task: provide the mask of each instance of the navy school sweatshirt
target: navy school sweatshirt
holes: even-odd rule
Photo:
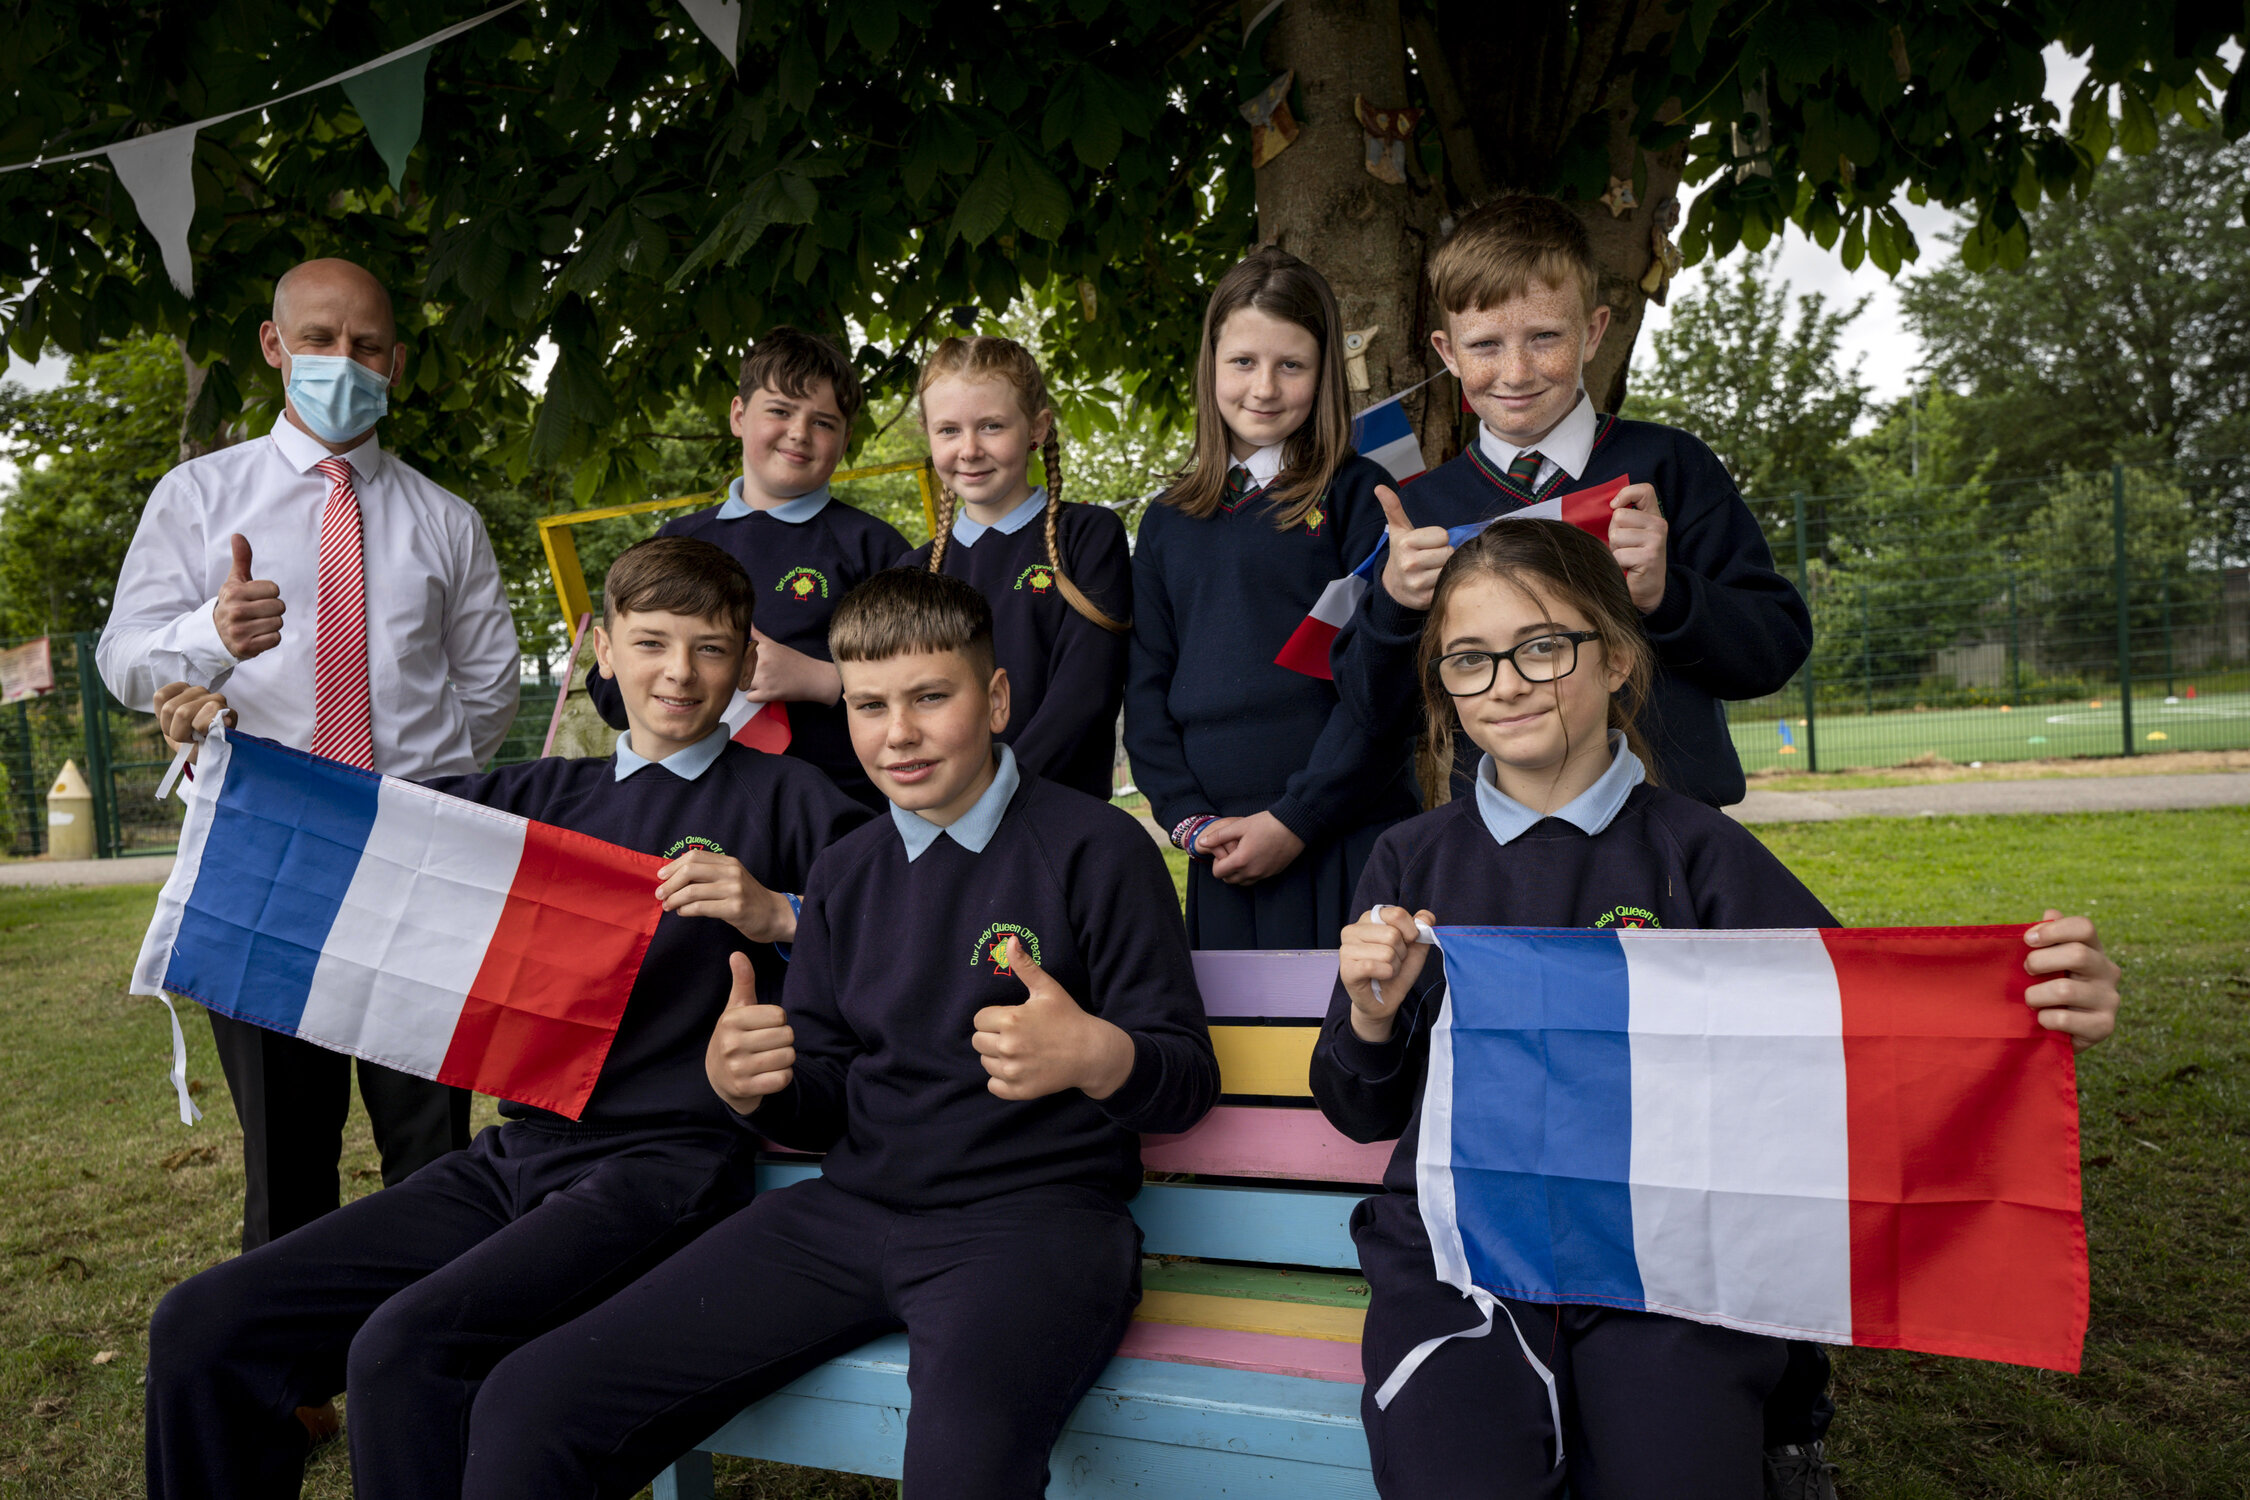
[[[903,536],[885,521],[831,497],[810,519],[794,522],[777,519],[770,510],[722,520],[719,506],[672,519],[657,534],[690,537],[717,545],[740,562],[756,587],[755,627],[770,639],[823,661],[831,660],[827,638],[831,614],[846,592],[890,564],[907,545]],[[786,705],[793,734],[786,755],[810,763],[865,807],[879,811],[888,805],[867,778],[852,749],[841,701],[827,705],[795,702]],[[620,688],[597,669],[590,673],[586,689],[597,711],[613,728],[627,727]]]
[[[731,744],[692,782],[652,764],[617,782],[613,758],[549,758],[426,783],[438,791],[668,859],[699,846],[734,857],[770,891],[802,892],[819,854],[870,815],[804,763]],[[607,1059],[577,1127],[549,1111],[504,1101],[500,1113],[561,1129],[682,1128],[715,1132],[723,1146],[738,1141],[731,1111],[712,1089],[703,1068],[708,1041],[731,989],[730,952],[749,955],[762,1002],[778,1003],[788,965],[771,945],[751,942],[721,919],[661,915]]]
[[[1385,530],[1375,486],[1392,482],[1386,470],[1355,456],[1339,469],[1323,502],[1305,523],[1280,532],[1261,493],[1197,520],[1158,500],[1143,516],[1133,563],[1135,624],[1126,692],[1126,741],[1135,780],[1162,829],[1196,815],[1245,816],[1264,810],[1314,847],[1358,827],[1411,814],[1418,804],[1411,777],[1411,731],[1393,723],[1376,733],[1340,706],[1336,686],[1275,664],[1275,657],[1329,585],[1364,560]]]
[[[953,538],[946,551],[941,571],[971,583],[985,595],[994,613],[997,664],[1009,672],[1012,717],[999,739],[1011,746],[1022,770],[1105,800],[1111,795],[1128,637],[1093,623],[1072,606],[1055,583],[1046,545],[1044,517],[1036,515],[1013,534],[989,528],[971,546]],[[1091,602],[1121,624],[1131,620],[1131,556],[1122,521],[1105,507],[1066,502],[1059,505],[1057,543],[1065,571]],[[900,566],[927,567],[932,544],[926,543],[898,559]]]
[[[1419,526],[1456,526],[1489,519],[1560,494],[1624,477],[1654,485],[1668,523],[1666,589],[1658,608],[1642,619],[1657,660],[1650,698],[1641,718],[1662,784],[1716,807],[1741,801],[1747,787],[1722,704],[1779,691],[1808,657],[1812,640],[1809,610],[1793,585],[1776,570],[1763,533],[1720,461],[1701,440],[1675,427],[1603,416],[1586,472],[1575,479],[1560,473],[1535,494],[1511,484],[1474,445],[1400,491],[1409,518]],[[1426,617],[1391,600],[1378,579],[1338,638],[1330,657],[1338,691],[1356,716],[1376,732],[1419,727],[1422,700],[1413,660]],[[1473,753],[1456,756],[1455,797],[1464,797]]]
[[[1378,841],[1354,895],[1355,914],[1379,904],[1433,912],[1439,926],[1782,928],[1834,927],[1838,922],[1778,859],[1732,818],[1685,795],[1643,784],[1633,790],[1612,822],[1596,836],[1557,818],[1544,818],[1505,846],[1496,842],[1471,795],[1388,829]],[[1442,959],[1434,952],[1395,1017],[1393,1035],[1382,1047],[1364,1043],[1350,1027],[1351,1000],[1339,979],[1312,1058],[1311,1085],[1320,1109],[1341,1132],[1361,1142],[1399,1139],[1383,1182],[1391,1194],[1415,1193],[1416,1146],[1430,1030],[1442,1001]]]
[[[942,834],[914,861],[888,816],[855,831],[822,856],[807,887],[784,1000],[797,1051],[793,1082],[742,1122],[784,1147],[828,1152],[823,1173],[839,1187],[902,1211],[957,1207],[1026,1188],[1067,1183],[1130,1199],[1142,1180],[1138,1133],[1185,1131],[1215,1102],[1220,1084],[1173,885],[1159,850],[1134,818],[1104,802],[1025,774],[987,846],[974,854]],[[977,1010],[1025,1001],[1024,985],[999,967],[994,951],[1012,933],[1080,1006],[1132,1034],[1137,1060],[1126,1084],[1098,1103],[1074,1088],[1031,1102],[996,1098],[972,1041]]]

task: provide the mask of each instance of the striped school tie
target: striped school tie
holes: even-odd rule
[[[1230,511],[1236,508],[1243,500],[1256,492],[1260,487],[1252,478],[1246,467],[1237,464],[1230,467],[1227,476],[1224,508]]]
[[[342,457],[329,457],[316,465],[332,484],[321,524],[316,608],[314,753],[372,771],[372,744],[369,690],[362,518],[349,464]]]
[[[1505,475],[1509,481],[1526,491],[1532,490],[1538,473],[1544,461],[1543,455],[1535,450],[1526,450],[1518,454],[1508,467]]]

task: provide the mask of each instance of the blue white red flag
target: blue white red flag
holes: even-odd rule
[[[2088,1266],[2080,1199],[2078,1115],[2071,1039],[2040,1027],[2026,1003],[2021,926],[1847,930],[1688,931],[1437,928],[1448,991],[1434,1023],[1418,1149],[1418,1194],[1441,1278],[1476,1303],[1489,1328],[1495,1298],[1641,1309],[1764,1334],[2078,1370],[2088,1314]],[[1435,1341],[1408,1358],[1377,1395],[1392,1396]]]
[[[1354,571],[1326,586],[1314,606],[1276,655],[1276,664],[1308,676],[1331,680],[1330,649],[1335,639],[1365,597],[1387,555],[1388,533],[1379,539],[1370,555]],[[1493,519],[1448,528],[1449,544],[1456,548],[1497,521],[1528,519],[1561,519],[1607,541],[1612,499],[1631,481],[1623,477],[1515,510]]]
[[[1426,469],[1420,444],[1403,409],[1403,399],[1421,386],[1415,386],[1359,413],[1352,420],[1351,443],[1356,452],[1388,471],[1395,481],[1402,483],[1419,476]]]
[[[165,885],[133,975],[132,993],[190,997],[211,1010],[409,1073],[578,1117],[597,1080],[661,911],[654,894],[661,859],[219,727],[204,741],[174,871]]]

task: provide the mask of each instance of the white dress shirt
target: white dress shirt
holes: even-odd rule
[[[1261,489],[1270,484],[1281,471],[1286,444],[1276,443],[1256,449],[1247,459],[1233,459],[1228,469],[1241,468],[1247,473],[1254,488]]]
[[[302,749],[312,744],[319,534],[331,483],[315,466],[330,452],[283,417],[270,434],[180,464],[154,486],[125,561],[96,659],[112,694],[131,708],[148,710],[157,687],[179,680],[224,691],[244,731]],[[361,508],[374,771],[411,778],[475,771],[497,751],[517,711],[520,661],[513,619],[481,519],[470,506],[383,450],[373,435],[347,454]],[[222,645],[212,607],[232,566],[230,536],[236,532],[251,543],[253,578],[274,581],[287,608],[278,646],[240,663]]]
[[[1598,415],[1589,395],[1581,390],[1578,401],[1568,415],[1539,442],[1518,446],[1501,439],[1479,422],[1479,446],[1484,455],[1503,473],[1525,449],[1537,451],[1543,460],[1532,485],[1534,492],[1546,485],[1560,471],[1575,479],[1585,474],[1599,427]]]

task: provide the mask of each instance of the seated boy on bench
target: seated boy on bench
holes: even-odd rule
[[[749,1403],[869,1339],[904,1328],[911,1351],[903,1491],[918,1500],[1033,1500],[1047,1490],[1049,1453],[1071,1411],[1113,1354],[1139,1298],[1139,1231],[1126,1207],[1142,1180],[1138,1133],[1187,1130],[1215,1101],[1219,1081],[1172,882],[1156,846],[1131,817],[1099,800],[1021,772],[994,736],[1009,721],[1008,679],[994,664],[991,610],[975,587],[922,570],[894,569],[874,576],[839,605],[830,635],[856,753],[892,808],[822,856],[806,889],[782,1007],[759,1005],[738,960],[735,994],[709,1045],[710,1083],[747,1127],[789,1147],[827,1152],[823,1176],[767,1193],[606,1303],[520,1349],[493,1372],[473,1411],[465,1493],[477,1499],[629,1496]]]
[[[733,990],[779,995],[795,921],[786,892],[803,890],[816,855],[869,815],[809,764],[731,744],[720,714],[754,669],[751,582],[732,558],[704,541],[661,537],[623,552],[607,574],[605,625],[596,646],[618,682],[631,723],[610,759],[550,759],[428,783],[455,796],[671,858],[651,896],[665,905],[599,1079],[580,1120],[504,1103],[505,1122],[411,1176],[185,1282],[166,1296],[151,1320],[145,1432],[148,1494],[155,1499],[261,1500],[298,1495],[309,1442],[293,1411],[347,1392],[355,1491],[364,1500],[459,1494],[471,1401],[488,1371],[508,1351],[592,1305],[746,1202],[754,1180],[743,1133],[705,1081],[702,1055]],[[224,698],[178,684],[156,695],[167,734],[182,742],[226,710]]]

